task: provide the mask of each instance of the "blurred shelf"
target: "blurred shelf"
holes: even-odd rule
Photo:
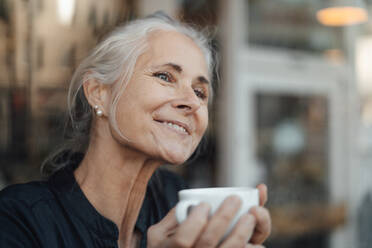
[[[308,204],[306,205],[295,205],[275,207],[270,207],[270,211],[272,219],[273,227],[272,238],[295,237],[307,234],[331,231],[346,223],[347,209],[345,204],[330,205],[326,204]]]

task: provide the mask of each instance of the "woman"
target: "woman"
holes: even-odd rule
[[[70,128],[74,131],[70,136],[72,142],[67,142],[64,148],[48,160],[43,168],[44,173],[51,175],[47,181],[11,186],[0,193],[0,247],[237,247],[258,247],[267,238],[271,227],[269,214],[265,208],[257,207],[241,218],[231,235],[219,244],[226,227],[240,206],[240,201],[234,197],[227,198],[217,213],[208,219],[209,206],[203,203],[194,208],[185,222],[177,225],[173,208],[177,201],[177,191],[185,187],[181,180],[172,173],[156,169],[164,163],[181,164],[189,158],[199,144],[208,124],[208,104],[212,97],[211,73],[213,65],[207,39],[194,30],[161,15],[154,16],[132,22],[113,31],[78,67],[72,79],[69,94]],[[266,199],[266,186],[260,186],[262,206]]]

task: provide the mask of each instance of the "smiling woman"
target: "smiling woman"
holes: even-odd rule
[[[267,237],[270,231],[270,216],[262,205],[243,218],[223,243],[218,244],[226,228],[222,221],[228,221],[241,205],[238,199],[228,198],[215,216],[209,217],[209,205],[203,204],[197,205],[184,223],[178,224],[172,209],[177,202],[177,192],[186,186],[179,177],[167,171],[159,170],[159,166],[165,163],[177,165],[186,161],[196,149],[208,126],[208,104],[212,96],[211,73],[213,66],[208,40],[200,33],[161,14],[156,14],[147,18],[134,21],[118,28],[107,36],[78,67],[72,79],[69,92],[68,138],[62,148],[44,162],[42,169],[48,180],[7,187],[0,194],[0,247],[238,247],[258,247]],[[261,203],[265,202],[266,196],[265,187],[261,187]]]

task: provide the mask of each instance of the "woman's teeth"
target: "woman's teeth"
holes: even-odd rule
[[[164,124],[168,125],[170,127],[174,128],[175,130],[182,131],[182,132],[187,133],[186,129],[176,124],[168,122],[164,122]]]

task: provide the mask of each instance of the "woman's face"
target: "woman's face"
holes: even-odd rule
[[[188,37],[177,32],[167,31],[160,31],[151,34],[148,40],[148,48],[145,53],[138,58],[132,78],[119,100],[117,107],[117,123],[120,131],[128,140],[121,139],[118,134],[114,132],[114,137],[122,144],[127,147],[133,148],[148,155],[153,158],[164,160],[174,164],[180,164],[189,158],[199,143],[207,127],[208,121],[208,115],[209,75],[206,62],[203,54],[199,47]]]

